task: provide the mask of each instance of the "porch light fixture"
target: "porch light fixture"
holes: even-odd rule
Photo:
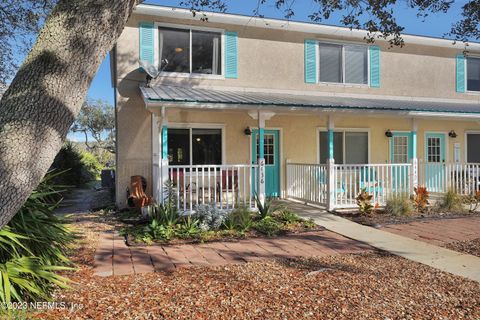
[[[251,129],[248,127],[244,130],[244,134],[248,136],[250,136],[252,133]]]
[[[391,138],[393,135],[391,131],[390,130],[389,128],[385,133],[385,135],[386,137]]]
[[[454,138],[458,137],[457,136],[456,132],[453,130],[452,130],[448,133],[449,137]]]

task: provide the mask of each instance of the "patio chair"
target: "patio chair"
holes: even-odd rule
[[[222,200],[223,202],[223,197],[226,196],[226,200],[229,201],[228,197],[230,193],[234,198],[237,198],[238,190],[238,169],[233,169],[231,170],[221,170],[221,182],[217,182],[217,199]],[[235,199],[231,199],[232,201]]]
[[[379,194],[383,192],[383,189],[382,182],[377,180],[377,172],[375,168],[369,167],[363,167],[360,171],[359,184],[360,190],[365,189],[368,193],[373,194]]]
[[[326,172],[320,168],[316,168],[315,171],[315,178],[317,182],[321,185],[325,185],[325,187],[327,183]],[[345,183],[342,181],[341,180],[339,184],[337,183],[336,193],[337,195],[342,194],[344,194],[346,189],[345,187]]]
[[[127,191],[128,195],[127,199],[127,203],[131,206],[140,209],[153,203],[153,198],[145,193],[146,187],[147,186],[145,178],[141,176],[132,176],[131,179],[130,187]]]

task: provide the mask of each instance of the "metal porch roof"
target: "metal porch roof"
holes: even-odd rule
[[[182,86],[162,85],[149,88],[145,87],[140,87],[143,96],[147,103],[163,102],[176,103],[187,103],[191,106],[197,104],[212,104],[256,106],[260,107],[265,106],[272,107],[293,107],[327,109],[363,110],[376,111],[431,112],[473,114],[480,114],[480,102],[435,102],[419,100],[404,100],[369,98],[358,98],[335,96],[303,95],[284,93],[275,93],[251,92],[240,90],[216,90],[204,88],[195,88]]]

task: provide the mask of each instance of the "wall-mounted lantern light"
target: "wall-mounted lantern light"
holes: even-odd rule
[[[390,130],[389,128],[385,133],[385,136],[389,138],[390,138],[394,135],[393,134]]]
[[[457,136],[456,132],[453,130],[452,130],[448,133],[449,137],[454,138],[458,137]]]
[[[248,136],[250,136],[252,133],[251,129],[248,127],[244,130],[244,134]]]

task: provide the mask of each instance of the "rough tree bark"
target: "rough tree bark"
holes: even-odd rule
[[[100,64],[121,33],[135,5],[143,1],[135,0],[60,0],[43,27],[33,48],[0,101],[0,227],[4,226],[16,213],[47,171],[60,148],[76,116],[80,110],[89,86]]]

